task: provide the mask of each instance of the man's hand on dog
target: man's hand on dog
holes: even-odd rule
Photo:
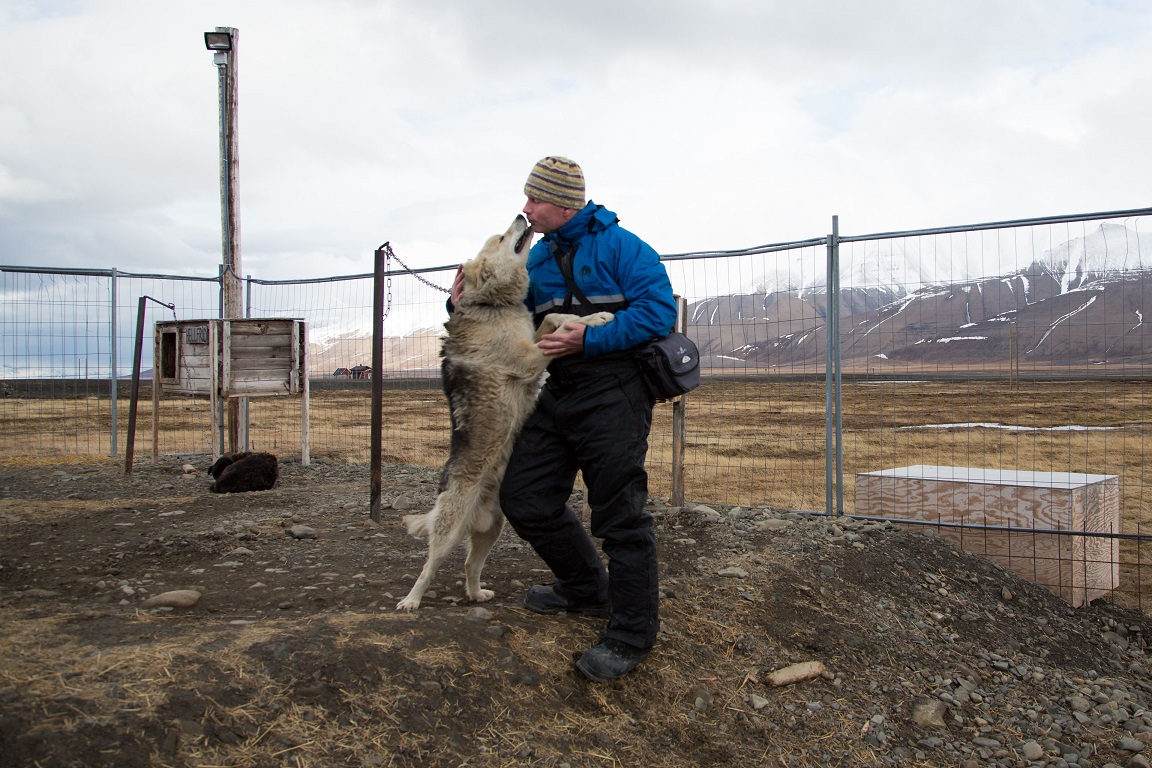
[[[553,333],[545,334],[536,345],[545,355],[552,357],[559,357],[581,352],[584,346],[583,339],[586,326],[582,323],[570,321],[564,324],[562,328]]]

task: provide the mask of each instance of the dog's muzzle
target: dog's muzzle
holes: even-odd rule
[[[514,246],[514,250],[516,254],[520,254],[527,243],[529,243],[534,232],[531,226],[529,225],[517,240]]]

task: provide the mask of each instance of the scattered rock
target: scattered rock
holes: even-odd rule
[[[306,525],[298,524],[286,529],[286,534],[291,537],[298,540],[311,539],[319,538],[317,532],[312,528]]]
[[[793,684],[822,675],[825,671],[825,665],[820,661],[809,661],[791,665],[775,671],[768,675],[766,682],[773,687],[779,687]]]
[[[189,608],[195,606],[202,597],[202,593],[196,590],[174,590],[156,595],[143,601],[141,607],[148,608],[166,607],[171,608]]]
[[[695,709],[702,712],[707,712],[712,708],[715,702],[714,695],[710,690],[703,686],[695,686],[688,691],[687,700],[692,703]]]
[[[1141,741],[1137,739],[1129,737],[1124,737],[1119,740],[1116,745],[1117,749],[1129,752],[1136,753],[1142,752],[1145,748],[1145,744]]]
[[[924,727],[941,728],[948,728],[944,718],[948,708],[946,703],[938,700],[920,700],[913,705],[913,720],[916,724]]]
[[[1036,761],[1041,759],[1045,753],[1044,748],[1034,740],[1028,740],[1021,747],[1021,753],[1028,761]]]

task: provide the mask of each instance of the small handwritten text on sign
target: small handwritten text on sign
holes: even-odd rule
[[[199,326],[190,326],[185,328],[185,343],[192,344],[207,344],[209,341],[209,325],[201,325]]]

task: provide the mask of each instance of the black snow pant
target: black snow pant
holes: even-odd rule
[[[502,485],[499,497],[504,514],[518,535],[530,544],[556,576],[556,593],[577,600],[608,598],[611,606],[606,636],[643,650],[653,647],[659,626],[657,555],[651,516],[646,512],[647,474],[644,467],[653,406],[635,362],[627,358],[607,361],[581,360],[550,366],[550,376],[515,445]],[[568,504],[577,469],[583,472],[591,515],[591,534],[600,539],[609,564],[606,570],[578,514]]]

